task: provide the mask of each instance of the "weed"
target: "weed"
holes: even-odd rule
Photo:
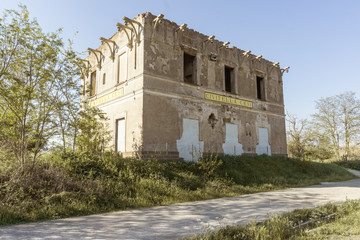
[[[203,173],[204,178],[206,181],[209,180],[213,179],[215,177],[214,174],[215,170],[219,168],[222,164],[224,162],[215,155],[211,154],[206,158],[200,158],[198,161],[199,168]]]

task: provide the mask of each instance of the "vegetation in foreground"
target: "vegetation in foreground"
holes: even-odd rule
[[[350,236],[360,236],[360,200],[347,200],[346,202],[338,205],[330,203],[321,207],[300,209],[281,215],[273,215],[267,220],[261,223],[252,222],[244,226],[228,226],[219,230],[202,234],[194,237],[187,238],[193,240],[197,239],[208,240],[215,240],[220,239],[225,240],[229,239],[260,240],[289,239],[297,240],[314,239],[343,239]]]
[[[343,161],[333,162],[336,164],[343,167],[351,169],[360,171],[360,160],[355,160],[351,161]]]
[[[103,157],[85,152],[55,152],[42,157],[41,161],[34,165],[30,165],[23,168],[14,167],[11,161],[4,161],[0,170],[0,224],[3,225],[80,215],[99,213],[109,211],[144,207],[238,195],[313,184],[317,184],[321,181],[334,181],[347,180],[353,178],[347,171],[333,164],[324,164],[300,160],[266,156],[254,157],[232,157],[226,156],[221,158],[211,157],[204,159],[200,159],[198,163],[176,162],[158,162],[154,160],[144,160],[124,159],[115,154],[105,153]]]

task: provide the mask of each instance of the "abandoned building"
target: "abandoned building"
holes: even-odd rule
[[[110,129],[113,133],[112,147],[126,156],[132,156],[139,151],[144,157],[155,156],[161,159],[183,159],[187,161],[197,161],[202,155],[213,154],[239,155],[243,154],[258,155],[264,154],[286,156],[287,152],[284,108],[282,75],[288,68],[281,69],[278,63],[272,63],[261,56],[255,56],[249,51],[245,51],[229,46],[229,42],[216,41],[215,36],[207,36],[188,28],[186,24],[179,25],[163,18],[162,14],[155,16],[150,13],[144,13],[132,19],[124,17],[124,23],[117,23],[118,30],[111,38],[100,38],[102,44],[96,49],[89,48],[89,55],[84,61],[88,68],[82,85],[87,89],[85,99],[92,106],[96,106],[105,112],[109,118]]]

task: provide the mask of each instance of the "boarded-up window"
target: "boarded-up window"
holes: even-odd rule
[[[116,151],[121,152],[125,152],[125,118],[121,118],[123,119],[118,119],[116,122]]]
[[[127,63],[126,54],[125,52],[121,54],[120,54],[118,58],[118,64],[117,79],[117,83],[121,83],[125,81],[126,81],[127,73]]]
[[[91,77],[90,81],[91,79],[90,88],[90,96],[94,96],[95,95],[96,83],[96,71],[95,71],[91,73]]]
[[[265,93],[264,78],[260,77],[257,76],[256,78],[257,94],[257,98],[261,100],[265,100]]]
[[[257,155],[263,155],[261,154],[271,155],[271,146],[269,143],[269,133],[267,128],[258,128],[258,136],[259,142],[256,146],[256,151]]]
[[[196,82],[195,75],[196,77],[196,57],[188,54],[184,53],[184,82],[187,83],[195,84]]]
[[[225,90],[226,92],[230,92],[231,93],[233,89],[232,87],[234,75],[234,71],[233,70],[235,69],[225,66]]]

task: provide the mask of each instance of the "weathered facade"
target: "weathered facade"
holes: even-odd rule
[[[187,28],[186,23],[180,26],[173,22],[163,19],[163,15],[155,16],[147,12],[132,19],[124,18],[125,24],[118,23],[118,32],[109,39],[101,38],[102,44],[97,50],[89,49],[90,55],[86,58],[89,68],[89,73],[85,80],[85,87],[90,88],[87,95],[90,105],[99,107],[110,117],[110,127],[113,133],[113,147],[125,156],[130,156],[137,152],[148,156],[152,155],[164,159],[182,158],[188,161],[196,161],[201,155],[210,153],[236,155],[249,154],[287,155],[282,74],[288,68],[280,69],[279,64],[271,62],[259,56],[252,55],[250,51],[244,51],[225,43]]]

